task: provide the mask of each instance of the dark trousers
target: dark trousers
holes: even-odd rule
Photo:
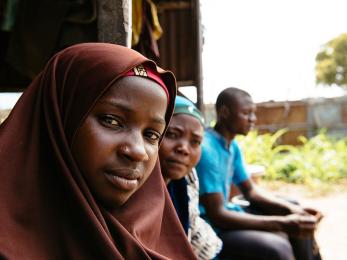
[[[221,259],[246,260],[294,260],[294,253],[288,239],[276,234],[268,232],[249,230],[237,230],[235,231],[226,231],[219,234],[223,242],[223,248],[218,258]]]
[[[274,233],[262,231],[246,230],[238,230],[234,231],[226,231],[219,234],[223,242],[223,248],[218,258],[221,259],[246,260],[294,260],[292,259],[301,260],[316,260],[320,259],[319,253],[315,257],[311,239],[299,239],[295,238],[288,239],[286,235],[281,233]]]

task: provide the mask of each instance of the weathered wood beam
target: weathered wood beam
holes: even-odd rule
[[[97,25],[98,37],[98,41],[101,42],[113,43],[125,46],[130,47],[131,43],[131,25],[132,19],[131,0],[96,0],[97,4],[98,12]]]

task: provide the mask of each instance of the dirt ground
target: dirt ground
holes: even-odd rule
[[[323,260],[347,260],[347,180],[346,182],[326,188],[322,190],[315,189],[311,190],[306,187],[298,185],[293,185],[274,183],[271,184],[262,182],[258,184],[264,189],[273,193],[296,199],[303,205],[316,208],[323,213],[324,217],[319,225],[316,236],[319,245]]]

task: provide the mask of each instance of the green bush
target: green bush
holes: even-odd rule
[[[266,169],[264,179],[269,180],[278,180],[293,183],[307,184],[312,186],[323,183],[333,183],[347,177],[347,137],[339,140],[332,137],[328,136],[325,130],[321,130],[319,134],[309,139],[300,135],[299,140],[302,144],[298,146],[284,145],[278,145],[279,138],[287,131],[283,129],[273,134],[259,134],[255,131],[251,131],[247,136],[238,136],[237,139],[244,153],[245,159],[248,164],[256,164],[263,165]]]

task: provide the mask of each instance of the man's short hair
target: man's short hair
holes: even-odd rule
[[[246,96],[251,97],[249,93],[241,89],[233,87],[230,87],[225,89],[218,95],[215,106],[217,113],[223,105],[226,105],[227,107],[234,106],[238,97]]]

